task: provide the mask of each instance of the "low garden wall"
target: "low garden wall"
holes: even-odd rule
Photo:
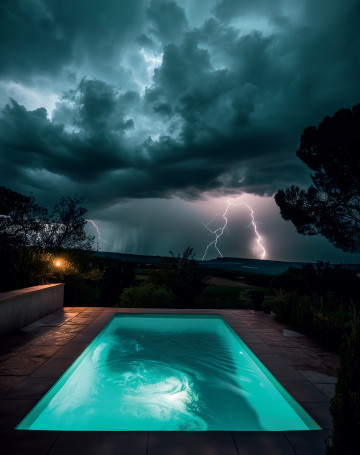
[[[8,333],[12,331],[20,329],[33,322],[63,307],[64,301],[64,283],[58,283],[60,284],[41,285],[8,292],[4,293],[0,293],[0,335]]]

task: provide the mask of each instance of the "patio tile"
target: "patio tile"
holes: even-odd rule
[[[52,346],[48,346],[36,345],[38,346],[31,345],[27,345],[22,349],[18,350],[18,355],[22,357],[35,358],[48,359],[52,357],[61,347],[62,346],[56,345]]]
[[[264,343],[254,343],[251,345],[251,349],[254,354],[267,353],[273,353],[275,352],[271,347]]]
[[[150,432],[149,439],[148,455],[237,455],[236,448],[232,437],[231,432]]]
[[[30,344],[37,346],[38,345],[44,345],[48,346],[55,345],[64,345],[66,344],[86,327],[86,325],[74,325],[67,323],[45,335]]]
[[[49,453],[49,455],[77,455],[81,454],[92,455],[147,455],[147,446],[148,436],[147,432],[62,432]]]
[[[51,358],[46,362],[31,375],[32,378],[39,377],[53,378],[57,378],[61,376],[72,363],[73,359],[65,358]]]
[[[84,310],[84,308],[80,307],[68,307],[66,306],[56,311],[54,314],[65,313],[70,313],[74,312],[74,313],[78,314]]]
[[[267,366],[268,368],[275,377],[282,383],[288,381],[304,381],[304,377],[294,368],[292,366],[282,365],[273,365],[271,364]]]
[[[303,402],[305,403],[301,403],[302,406],[324,430],[333,429],[331,414],[330,413],[330,408],[329,403],[309,403]]]
[[[96,336],[99,332],[100,331],[91,331],[93,332],[81,333],[73,338],[71,341],[73,343],[78,343],[82,344],[86,343],[88,345]]]
[[[36,322],[42,325],[47,326],[59,326],[63,324],[66,320],[66,318],[61,314],[56,315],[54,314],[50,314],[42,318],[37,321]]]
[[[49,389],[55,382],[57,378],[39,378],[27,377],[17,386],[3,397],[3,399],[31,399],[35,399],[39,400]]]
[[[19,384],[25,379],[25,376],[0,376],[0,397],[2,397],[10,391]]]
[[[239,455],[291,455],[295,455],[296,453],[291,446],[289,442],[281,432],[256,432],[233,432],[234,437]]]
[[[97,321],[96,320],[90,324],[89,324],[87,328],[85,328],[83,332],[85,333],[89,332],[93,332],[101,330],[107,323],[111,318],[109,320]]]
[[[14,354],[5,361],[0,364],[0,375],[19,376],[26,376],[32,374],[41,364],[45,362],[45,358],[31,358],[21,357]]]
[[[57,358],[67,358],[75,360],[86,348],[88,345],[88,343],[74,343],[73,340],[59,350],[53,357],[54,359]]]
[[[0,399],[0,430],[10,430],[14,429],[33,407],[34,407],[38,400],[12,400]]]
[[[260,343],[264,341],[259,337],[257,335],[247,334],[242,334],[241,337],[243,341],[247,344],[248,343]]]
[[[258,353],[258,355],[257,356],[262,363],[267,366],[276,365],[288,365],[290,364],[289,360],[288,360],[282,356],[276,353]]]
[[[2,453],[14,455],[47,455],[49,450],[54,443],[59,434],[58,432],[42,432],[22,431],[0,431],[1,445]]]
[[[291,381],[287,382],[283,382],[283,385],[288,392],[300,403],[308,402],[319,403],[319,402],[324,403],[329,403],[329,398],[324,394],[314,385],[307,381]]]
[[[32,343],[35,346],[39,345],[50,346],[58,345],[59,346],[63,346],[69,342],[75,335],[72,333],[68,333],[70,334],[52,334],[46,335],[42,337],[38,340]]]
[[[53,327],[44,326],[40,326],[32,327],[28,326],[20,330],[1,338],[1,351],[14,350],[14,348],[21,347],[30,342],[35,341],[53,329]]]
[[[314,384],[318,389],[330,399],[332,399],[335,393],[336,387],[336,385],[334,384]]]
[[[77,325],[78,324],[83,325],[87,325],[91,323],[95,318],[95,317],[76,316],[70,319],[69,323]]]
[[[72,320],[70,320],[62,326],[54,331],[53,333],[56,335],[62,335],[75,334],[79,333],[86,328],[87,328],[88,324],[89,323],[79,324],[74,324],[73,325]]]
[[[318,431],[299,431],[285,432],[285,436],[295,450],[297,455],[324,455],[326,448],[326,441],[331,435],[331,431],[327,430],[322,430]]]
[[[334,384],[334,386],[337,382],[337,378],[334,376],[327,375],[319,373],[315,371],[301,371],[301,374],[307,379],[314,384]]]
[[[231,325],[231,327],[240,337],[245,336],[254,336],[254,332],[250,329],[246,327],[240,326],[235,326]]]

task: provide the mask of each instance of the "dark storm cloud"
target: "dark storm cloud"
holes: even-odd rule
[[[64,36],[54,19],[41,1],[4,0],[0,4],[0,47],[1,57],[0,74],[8,78],[25,79],[35,75],[53,74],[71,59],[71,46],[69,42]],[[48,56],[45,60],[44,55]]]
[[[0,4],[1,72],[5,77],[20,80],[28,80],[32,77],[39,76],[55,76],[57,72],[61,71],[67,66],[73,65],[78,66],[90,62],[96,65],[103,65],[105,69],[112,72],[113,59],[126,47],[127,40],[132,38],[132,32],[143,23],[146,12],[142,1],[126,2],[115,0],[107,0],[106,8],[101,0],[81,0],[71,1],[45,0],[2,0]]]
[[[277,14],[281,8],[282,4],[284,4],[283,0],[273,0],[270,2],[267,0],[222,0],[217,3],[214,9],[214,12],[216,16],[224,20],[230,20],[237,16],[243,15],[252,14],[260,15],[265,14],[271,17]]]
[[[343,106],[348,107],[359,102],[360,42],[357,30],[360,8],[357,1],[327,2],[244,1],[226,0],[209,3],[209,9],[198,28],[192,28],[189,8],[184,1],[137,1],[131,2],[83,0],[72,2],[30,0],[26,2],[6,1],[1,3],[1,81],[26,84],[34,90],[41,88],[38,77],[44,78],[58,90],[59,101],[50,116],[44,108],[32,109],[23,106],[20,99],[14,98],[3,110],[0,127],[0,164],[3,183],[11,187],[14,178],[21,188],[39,186],[43,188],[52,180],[54,189],[62,193],[66,188],[85,194],[99,206],[127,198],[180,196],[187,199],[198,198],[206,191],[216,194],[244,191],[260,195],[271,194],[282,186],[307,182],[307,171],[296,158],[295,153],[302,130]],[[73,74],[72,88],[63,81],[65,74]]]
[[[152,25],[151,30],[164,44],[166,43],[175,41],[181,38],[183,34],[187,29],[188,25],[184,10],[178,6],[174,1],[167,2],[156,0],[151,2],[147,10],[147,17]]]
[[[78,100],[75,94],[71,94],[76,107],[73,111],[75,126],[79,128],[79,133],[71,133],[65,132],[64,125],[48,120],[46,109],[40,108],[33,111],[28,111],[13,100],[4,110],[0,125],[0,141],[2,149],[1,162],[11,164],[14,172],[18,175],[25,169],[40,170],[44,169],[52,173],[63,175],[76,182],[88,182],[101,177],[104,173],[115,168],[128,166],[126,154],[122,153],[121,142],[121,136],[126,128],[130,127],[131,120],[123,121],[119,115],[111,126],[109,116],[115,112],[115,102],[111,95],[111,89],[106,84],[95,81],[82,81],[79,87]],[[109,132],[110,127],[113,133]]]

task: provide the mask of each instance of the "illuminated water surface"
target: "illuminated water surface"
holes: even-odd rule
[[[115,315],[103,330],[19,425],[16,429],[75,431],[86,430],[129,431],[156,431],[254,430],[276,431],[320,429],[310,416],[292,398],[257,359],[220,316],[174,315]]]

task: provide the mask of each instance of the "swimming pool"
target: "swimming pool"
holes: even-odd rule
[[[16,428],[20,430],[97,431],[274,431],[321,429],[316,423],[286,391],[219,315],[163,315],[141,314],[132,315],[118,314],[113,317],[101,332]]]

